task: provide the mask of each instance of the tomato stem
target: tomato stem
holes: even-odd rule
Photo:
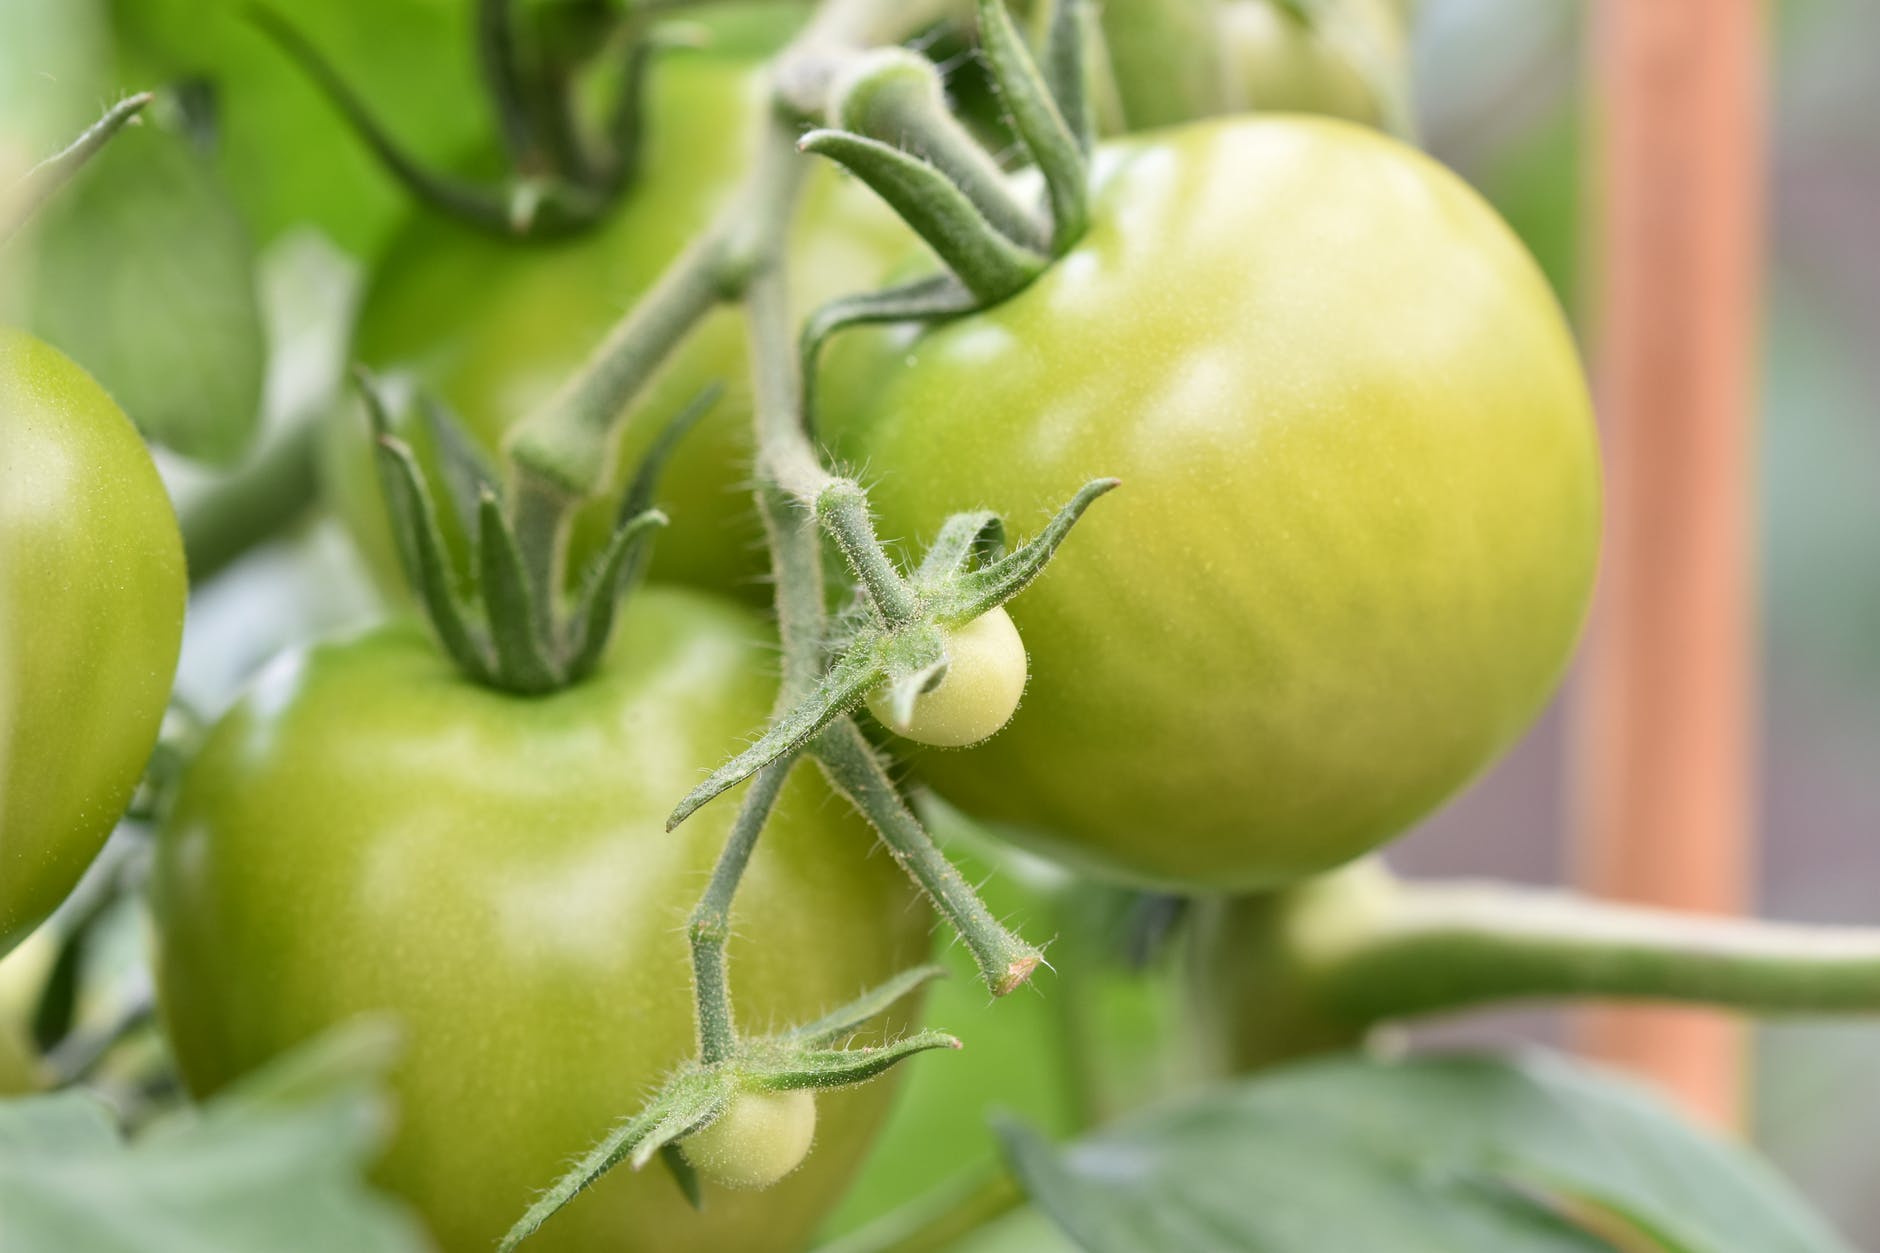
[[[816,741],[814,752],[830,783],[867,817],[892,855],[924,891],[967,946],[987,987],[996,996],[1006,995],[1023,985],[1042,962],[1042,953],[999,923],[966,879],[942,853],[919,820],[906,805],[874,751],[849,717],[837,720]]]
[[[888,624],[899,625],[913,620],[920,609],[911,587],[895,567],[875,533],[866,496],[858,484],[845,478],[830,482],[816,497],[815,515],[835,541],[856,576],[866,588],[870,602]]]
[[[1403,882],[1368,860],[1274,893],[1212,903],[1196,932],[1201,1011],[1220,1025],[1232,1068],[1248,1069],[1310,1053],[1353,1047],[1379,1025],[1492,1003],[1538,999],[1635,999],[1721,1006],[1759,1013],[1847,1013],[1880,1010],[1880,929],[1789,925],[1628,905],[1562,892],[1491,883]]]
[[[793,754],[779,759],[756,774],[747,790],[705,892],[692,914],[687,928],[692,955],[701,1062],[708,1066],[724,1061],[735,1052],[736,1039],[726,967],[726,945],[731,933],[731,901],[795,758]]]

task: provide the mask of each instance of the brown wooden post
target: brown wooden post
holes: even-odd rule
[[[1578,877],[1597,894],[1696,910],[1736,912],[1749,905],[1752,885],[1757,643],[1754,567],[1754,423],[1765,173],[1764,16],[1760,0],[1596,0],[1592,43],[1596,108],[1594,360],[1608,470],[1608,526],[1602,581],[1584,659],[1575,739]],[[1586,1012],[1579,1031],[1585,1052],[1663,1084],[1697,1114],[1723,1126],[1738,1122],[1742,1097],[1744,1040],[1737,1023],[1684,1008],[1600,1008]]]

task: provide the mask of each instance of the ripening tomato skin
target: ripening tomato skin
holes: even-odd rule
[[[1551,693],[1579,631],[1596,564],[1601,490],[1589,400],[1570,334],[1541,274],[1512,234],[1462,181],[1415,151],[1350,123],[1292,117],[1205,122],[1149,136],[1110,154],[1088,236],[1032,286],[988,312],[921,333],[836,343],[826,369],[848,381],[824,392],[855,407],[829,415],[837,448],[866,468],[884,534],[928,540],[949,511],[994,508],[1024,535],[1088,479],[1115,474],[1123,485],[1081,521],[1044,575],[1010,607],[1031,656],[1031,681],[1013,722],[983,748],[922,754],[917,768],[944,795],[1038,848],[1116,877],[1186,888],[1254,888],[1324,871],[1390,838],[1437,806],[1512,743]]]
[[[662,824],[674,801],[765,717],[774,687],[774,644],[748,610],[695,593],[645,588],[627,606],[607,663],[593,679],[553,696],[527,700],[480,689],[457,675],[413,626],[395,626],[278,662],[218,726],[189,772],[157,846],[153,882],[161,1008],[190,1088],[205,1094],[308,1036],[361,1011],[389,1011],[405,1028],[405,1053],[392,1081],[401,1119],[381,1177],[422,1211],[446,1253],[485,1253],[543,1188],[696,1050],[685,924],[734,815],[736,796],[707,808],[670,835]],[[929,918],[892,860],[870,854],[874,835],[808,768],[792,776],[735,901],[730,966],[738,1020],[752,1031],[808,1020],[925,957]],[[664,1169],[614,1171],[531,1240],[544,1251],[796,1250],[839,1196],[884,1114],[892,1087],[878,1083],[821,1098],[815,1148],[802,1168],[762,1194],[708,1190],[705,1212],[693,1213]]]
[[[425,214],[413,219],[391,244],[371,280],[358,321],[353,355],[378,371],[415,378],[449,403],[488,453],[497,454],[505,434],[561,388],[639,297],[708,223],[747,170],[764,102],[762,81],[747,62],[675,50],[655,64],[645,167],[605,224],[593,232],[563,241],[517,244]],[[752,502],[751,406],[742,319],[731,306],[710,313],[665,364],[624,420],[611,487],[577,513],[571,567],[580,572],[605,543],[621,491],[661,427],[709,384],[722,383],[725,394],[687,438],[661,478],[657,499],[673,520],[653,554],[652,577],[767,601],[765,547]],[[820,168],[811,180],[792,244],[794,291],[801,309],[875,285],[885,267],[908,248],[908,231],[861,188]],[[335,414],[326,456],[337,503],[382,587],[402,597],[403,584],[371,459],[363,413],[350,406]],[[408,432],[422,459],[431,461],[431,443],[422,430]]]
[[[183,552],[174,512],[148,451],[124,413],[84,370],[53,347],[20,331],[0,327],[0,953],[6,952],[55,908],[73,888],[127,806],[157,737],[177,662],[187,589]]]

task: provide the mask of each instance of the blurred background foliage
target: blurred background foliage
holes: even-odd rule
[[[1793,920],[1880,924],[1880,590],[1880,253],[1872,238],[1880,186],[1880,10],[1873,0],[1781,0],[1771,6],[1774,41],[1770,247],[1766,310],[1761,471],[1765,693],[1762,754],[1763,913]],[[271,431],[334,403],[348,323],[361,278],[405,211],[401,195],[347,136],[311,87],[242,18],[243,0],[8,0],[0,6],[0,169],[21,164],[81,127],[122,86],[213,77],[220,85],[203,109],[159,125],[212,128],[209,152],[253,267],[246,280],[263,315],[268,362],[258,410]],[[928,1018],[965,1038],[966,1051],[909,1067],[894,1123],[832,1228],[848,1229],[995,1154],[985,1112],[1009,1108],[1047,1132],[1068,1129],[1080,1116],[1184,1081],[1143,1061],[1180,993],[1166,952],[1138,972],[1119,945],[1124,906],[1035,863],[987,862],[959,839],[995,910],[1053,945],[1057,975],[994,1010],[955,952],[956,977],[936,990]],[[1586,310],[1586,164],[1592,124],[1584,80],[1584,0],[1422,0],[1413,43],[1417,125],[1424,144],[1487,193],[1528,241],[1583,330]],[[1880,1025],[1769,1025],[1759,1031],[1755,1138],[1861,1247],[1880,1247],[1880,1195],[1871,1186],[1870,1130],[1880,1119]],[[201,710],[218,710],[253,667],[283,645],[369,618],[376,604],[333,522],[317,517],[287,539],[257,551],[195,599],[179,688]],[[458,167],[487,147],[491,124],[476,100],[462,0],[383,0],[375,5],[295,5],[294,15],[419,154]],[[1408,873],[1496,876],[1544,884],[1564,879],[1568,794],[1558,708],[1494,771],[1395,849],[1391,860]],[[1477,1042],[1564,1038],[1558,1014],[1513,1010],[1431,1028],[1430,1039]],[[1037,1221],[1023,1214],[963,1246],[978,1253],[1054,1247]],[[0,969],[0,999],[26,966],[45,957],[31,944]],[[186,501],[206,473],[170,459],[172,484]],[[29,30],[38,59],[30,75],[5,50],[25,47]]]

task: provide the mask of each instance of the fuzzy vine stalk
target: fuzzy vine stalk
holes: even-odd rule
[[[842,1047],[844,1037],[936,973],[931,967],[908,971],[816,1023],[761,1038],[741,1038],[735,1026],[726,956],[733,897],[789,770],[806,754],[875,828],[883,844],[959,934],[995,996],[1021,986],[1043,961],[1041,952],[999,923],[910,809],[850,714],[868,692],[887,685],[905,702],[942,681],[947,667],[947,633],[1013,597],[1037,575],[1086,507],[1116,482],[1090,483],[1037,537],[1007,553],[1000,519],[973,512],[950,519],[917,572],[903,576],[875,533],[864,489],[825,466],[810,433],[805,364],[822,336],[849,322],[961,312],[973,306],[950,294],[963,287],[980,303],[1017,289],[943,278],[947,299],[911,308],[898,292],[819,321],[800,335],[790,312],[786,243],[806,171],[802,128],[824,120],[833,85],[869,61],[869,50],[897,44],[952,8],[940,0],[829,0],[772,66],[770,113],[746,183],[610,334],[581,373],[518,429],[508,445],[508,517],[524,576],[544,603],[562,586],[570,513],[598,484],[615,423],[667,354],[716,306],[737,301],[745,310],[752,364],[759,506],[773,559],[784,672],[770,730],[681,802],[669,825],[748,778],[732,829],[689,924],[699,1051],[638,1114],[619,1125],[521,1218],[502,1245],[512,1249],[564,1204],[621,1161],[639,1167],[659,1156],[695,1203],[698,1183],[681,1146],[720,1117],[740,1093],[833,1087],[864,1081],[915,1052],[959,1043],[932,1030],[873,1047]],[[1000,3],[980,2],[979,17],[990,59],[1021,98],[1049,181],[1052,228],[1037,231],[1039,249],[1061,250],[1082,226],[1085,135],[1067,125]],[[834,636],[827,620],[821,535],[834,539],[861,591],[858,609]],[[966,197],[928,181],[954,221],[975,230],[985,219]],[[909,129],[916,137],[953,126],[936,91]]]

